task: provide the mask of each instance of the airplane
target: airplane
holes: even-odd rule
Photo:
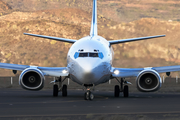
[[[162,82],[161,78],[159,73],[169,73],[175,71],[180,71],[180,66],[168,66],[158,67],[136,68],[117,68],[112,66],[113,57],[114,55],[112,45],[118,44],[137,41],[150,39],[154,38],[165,37],[165,35],[160,35],[144,37],[116,40],[110,40],[108,41],[104,38],[98,35],[97,22],[97,0],[93,0],[92,19],[90,33],[90,35],[77,40],[62,38],[49,36],[33,34],[29,33],[24,33],[24,35],[32,36],[65,42],[72,43],[72,44],[67,55],[67,67],[43,67],[37,66],[23,65],[4,63],[0,63],[0,68],[8,69],[12,70],[15,75],[17,71],[22,71],[19,77],[19,83],[23,89],[35,91],[40,90],[44,87],[45,76],[51,76],[59,78],[50,83],[54,83],[53,88],[53,96],[57,97],[59,92],[62,92],[63,97],[67,96],[67,85],[62,83],[68,78],[80,85],[84,87],[85,91],[84,98],[86,100],[93,100],[94,96],[91,90],[96,86],[100,84],[105,83],[114,78],[119,82],[119,85],[115,85],[114,90],[114,96],[119,97],[120,92],[123,92],[124,97],[129,97],[129,87],[127,86],[131,83],[127,81],[126,82],[124,78],[132,77],[136,77],[136,85],[138,90],[142,92],[151,92],[159,90],[161,86]]]

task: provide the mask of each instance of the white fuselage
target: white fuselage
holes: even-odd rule
[[[72,80],[77,83],[82,85],[85,84],[89,85],[90,84],[95,85],[106,82],[110,79],[111,75],[111,71],[113,55],[113,51],[109,44],[109,42],[105,39],[99,36],[95,36],[91,37],[90,35],[79,40],[72,45],[68,53],[67,60],[67,62],[68,66],[67,66],[71,80]]]

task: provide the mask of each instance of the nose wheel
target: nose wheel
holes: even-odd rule
[[[94,98],[94,96],[92,92],[91,91],[87,91],[86,93],[85,91],[84,98],[86,100],[93,100]]]

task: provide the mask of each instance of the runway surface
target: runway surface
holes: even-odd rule
[[[94,93],[95,97],[93,101],[88,101],[84,100],[84,92],[81,90],[68,90],[68,97],[62,97],[61,94],[57,97],[52,97],[52,90],[32,91],[28,91],[21,89],[15,89],[7,88],[5,89],[0,89],[0,119],[24,118],[25,117],[66,117],[83,116],[88,117],[86,116],[107,115],[127,115],[160,114],[174,114],[178,117],[180,117],[180,93],[130,93],[130,98],[123,98],[121,95],[118,99],[113,97],[114,93],[111,91],[95,91]]]

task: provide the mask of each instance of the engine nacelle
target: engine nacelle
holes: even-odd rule
[[[162,82],[160,75],[155,71],[151,69],[147,69],[149,70],[143,70],[142,73],[141,71],[137,77],[136,82],[138,90],[142,91],[143,92],[149,92],[158,91],[156,90],[160,89]]]
[[[35,91],[40,90],[44,87],[44,82],[45,78],[43,74],[39,69],[35,68],[28,68],[24,70],[20,75],[19,79],[19,83],[22,87],[23,88],[29,90],[37,90]]]

